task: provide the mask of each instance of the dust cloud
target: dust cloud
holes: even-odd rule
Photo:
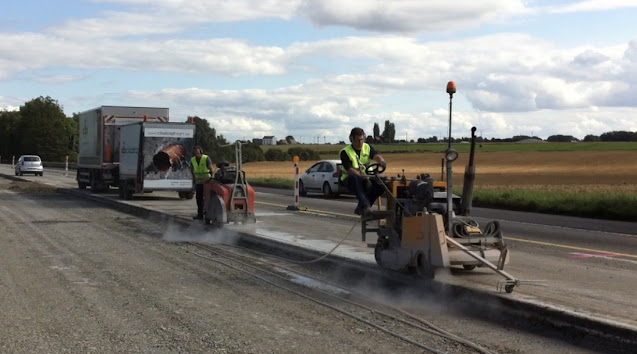
[[[200,224],[186,227],[173,223],[167,225],[162,237],[163,240],[169,242],[191,242],[217,244],[233,245],[237,245],[241,236],[235,231],[220,227],[205,226]]]

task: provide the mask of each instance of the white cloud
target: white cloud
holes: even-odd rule
[[[188,29],[199,28],[206,24],[271,19],[289,19],[296,11],[299,1],[279,0],[260,1],[256,0],[235,0],[231,1],[205,0],[174,1],[170,0],[149,1],[141,0],[104,0],[95,2],[122,4],[132,6],[128,11],[103,11],[97,17],[81,19],[69,19],[59,26],[55,26],[47,29],[49,33],[65,38],[83,39],[100,38],[134,37],[178,33],[183,32]]]
[[[0,83],[38,82],[38,87],[56,88],[109,86],[90,92],[76,92],[59,102],[78,111],[106,103],[169,106],[174,120],[183,120],[188,114],[206,117],[219,132],[241,138],[248,132],[256,136],[289,134],[344,139],[352,125],[360,125],[370,132],[374,122],[396,121],[398,133],[415,138],[436,135],[446,131],[447,111],[444,89],[447,81],[454,80],[458,86],[454,131],[466,136],[471,125],[478,125],[486,133],[502,136],[534,133],[548,135],[571,131],[585,133],[617,124],[630,128],[630,113],[637,103],[633,98],[637,83],[637,38],[629,42],[570,46],[531,34],[503,32],[506,27],[480,32],[481,27],[492,27],[540,8],[527,7],[526,1],[490,0],[481,2],[461,0],[449,4],[431,1],[294,1],[272,0],[259,1],[97,0],[93,2],[116,4],[119,11],[102,11],[89,18],[69,18],[40,32],[0,32]],[[270,32],[248,34],[254,26],[262,31],[272,19],[276,26],[297,29],[290,23],[307,18],[317,26],[344,26],[372,33],[348,31],[359,35],[338,36],[339,29],[306,34],[280,33],[282,41]],[[586,11],[602,6],[606,9],[633,6],[630,2],[614,1],[585,1],[551,10]],[[18,107],[22,102],[0,97],[0,107]],[[226,84],[234,90],[210,89]],[[95,76],[110,77],[96,84]],[[224,36],[212,31],[223,27]],[[459,34],[470,27],[472,35]],[[403,97],[418,97],[414,103]],[[613,115],[622,113],[624,121]],[[301,25],[301,32],[311,30]]]
[[[393,1],[383,1],[365,0],[344,2],[339,0],[306,0],[300,8],[300,13],[308,17],[314,24],[322,26],[337,25],[378,32],[452,31],[463,28],[475,27],[483,23],[523,13],[529,11],[521,0],[485,0],[481,1],[465,0],[457,0],[453,2],[413,0]]]
[[[556,13],[585,12],[600,11],[612,10],[626,8],[637,7],[637,3],[633,0],[589,0],[558,6],[553,6],[549,7],[549,12]]]

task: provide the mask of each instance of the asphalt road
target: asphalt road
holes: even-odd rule
[[[162,224],[129,215],[87,200],[56,193],[36,186],[23,191],[10,185],[0,192],[0,243],[3,247],[0,276],[0,297],[6,302],[0,318],[4,326],[0,333],[0,351],[15,353],[155,352],[160,353],[189,352],[259,353],[264,352],[289,353],[362,352],[368,353],[423,352],[418,349],[330,310],[215,263],[194,256],[180,245],[162,241],[172,239],[176,230],[166,230]],[[541,325],[526,327],[520,324],[500,323],[492,318],[474,318],[463,312],[458,304],[439,304],[422,297],[412,298],[400,297],[394,300],[405,306],[415,307],[436,324],[499,353],[585,353],[604,352],[603,343],[588,341],[584,338],[565,338]],[[324,211],[334,218],[304,215],[302,220],[321,220],[316,224],[347,224],[351,219],[349,202],[306,199],[316,207],[333,206]],[[447,352],[460,353],[475,352],[446,340],[425,337],[418,339]],[[290,200],[284,196],[259,191],[260,210],[278,210],[277,204]],[[166,195],[141,196],[136,203],[188,203]],[[53,178],[25,177],[57,187],[62,183],[72,184],[72,179],[60,175]],[[378,290],[367,286],[366,291],[372,293]],[[495,308],[493,318],[499,317]]]
[[[510,251],[511,261],[506,270],[523,281],[512,296],[522,300],[560,307],[589,317],[636,327],[637,309],[634,305],[634,294],[637,290],[637,223],[630,223],[476,208],[472,211],[480,225],[494,219],[500,221]],[[298,214],[286,212],[286,207],[293,202],[292,192],[257,187],[257,215],[259,232],[289,235],[296,231],[294,238],[321,239],[337,243],[357,219],[353,213],[353,198],[347,196],[335,200],[314,196],[301,198],[301,204],[310,208],[310,212]],[[446,282],[493,292],[496,278],[493,273],[485,269],[477,269],[471,272],[454,272],[452,277],[439,273],[436,278]],[[194,211],[194,201],[175,203],[171,193],[168,197],[156,193],[137,197],[131,203],[187,217]],[[55,171],[45,171],[45,177],[25,177],[30,179],[48,182],[76,189],[73,173],[66,177]],[[344,242],[354,247],[361,247],[360,238]],[[6,173],[12,171],[3,166],[0,172]]]

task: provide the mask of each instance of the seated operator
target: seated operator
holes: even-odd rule
[[[363,129],[357,127],[352,129],[349,138],[351,144],[347,146],[340,151],[340,158],[342,162],[342,167],[341,179],[351,192],[355,194],[358,200],[358,205],[353,213],[358,215],[369,216],[371,213],[370,207],[385,191],[384,186],[380,185],[376,180],[365,177],[366,173],[366,168],[370,165],[370,161],[373,160],[380,164],[382,168],[386,168],[386,163],[382,156],[371,146],[365,142],[365,134]]]

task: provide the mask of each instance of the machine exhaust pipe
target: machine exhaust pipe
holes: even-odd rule
[[[475,166],[474,161],[475,149],[476,137],[475,135],[476,127],[471,127],[471,145],[470,149],[469,162],[465,169],[463,185],[462,200],[462,215],[469,216],[471,211],[472,206],[473,192],[475,176]]]

